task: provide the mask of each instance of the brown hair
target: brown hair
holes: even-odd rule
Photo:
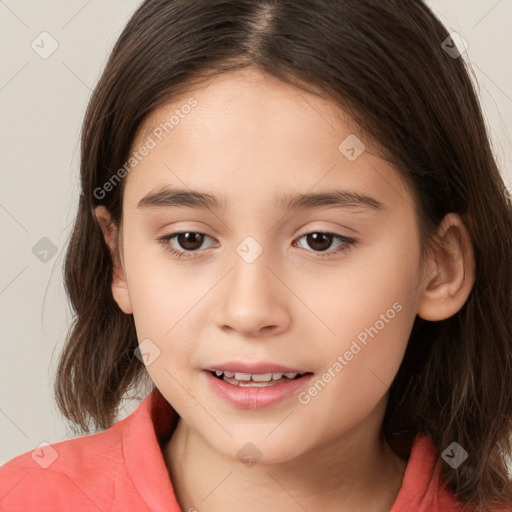
[[[470,296],[460,311],[444,321],[430,322],[416,317],[405,356],[391,387],[381,435],[403,457],[417,432],[431,437],[439,453],[456,440],[470,455],[456,470],[442,463],[442,477],[462,501],[483,511],[496,504],[512,504],[512,492],[506,457],[511,455],[512,379],[512,206],[491,150],[488,133],[465,61],[448,54],[442,46],[450,34],[421,0],[146,0],[132,16],[115,46],[88,105],[81,140],[81,198],[65,261],[65,285],[76,315],[60,359],[56,379],[56,398],[61,412],[87,432],[91,423],[100,429],[111,427],[124,394],[145,377],[144,365],[133,354],[138,344],[132,315],[125,315],[114,301],[110,287],[113,272],[112,259],[92,209],[105,204],[115,223],[121,222],[123,185],[103,187],[126,163],[135,136],[149,113],[208,76],[252,66],[311,93],[321,91],[347,111],[368,137],[384,149],[387,158],[411,185],[417,201],[423,256],[433,247],[437,225],[449,211],[462,215],[473,240],[477,274]]]

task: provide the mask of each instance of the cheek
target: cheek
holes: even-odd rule
[[[419,269],[419,252],[416,246],[411,246],[411,241],[401,240],[399,236],[395,241],[380,244],[378,248],[368,252],[346,271],[342,268],[325,283],[324,293],[317,287],[309,295],[312,304],[316,304],[315,309],[329,328],[318,344],[323,354],[324,369],[337,377],[325,376],[333,384],[328,384],[344,401],[356,397],[358,402],[381,396],[386,392],[397,372],[403,357],[417,312],[418,290],[416,283]],[[312,331],[309,336],[314,339]]]
[[[334,438],[341,431],[347,431],[362,421],[379,405],[385,407],[385,396],[401,364],[416,314],[414,306],[403,299],[390,303],[389,296],[384,295],[370,303],[365,303],[361,300],[352,302],[344,311],[340,312],[336,326],[337,336],[330,336],[330,340],[327,344],[318,343],[316,353],[321,352],[324,365],[318,372],[316,381],[298,397],[305,422],[311,423],[303,429],[314,431],[316,425],[321,424],[327,426],[324,435],[326,439]]]
[[[340,260],[339,266],[312,278],[308,275],[297,275],[298,288],[305,297],[308,305],[324,325],[319,322],[315,322],[317,328],[321,329],[324,341],[334,349],[341,349],[357,337],[363,341],[370,336],[368,329],[380,339],[408,332],[416,313],[418,296],[419,249],[398,233],[392,238],[383,236],[372,246],[353,251],[345,260]],[[371,328],[376,325],[378,334]]]
[[[326,372],[324,382],[336,382],[333,387],[338,387],[350,396],[373,394],[382,394],[391,383],[402,361],[416,314],[415,306],[398,295],[398,300],[391,301],[388,295],[379,300],[367,301],[352,301],[345,309],[338,312],[338,320],[334,328],[336,335],[326,336],[324,343],[317,343],[321,348],[323,364],[322,372]],[[337,378],[331,378],[334,373]]]
[[[127,271],[128,290],[133,308],[133,313],[139,339],[146,337],[165,340],[189,326],[191,314],[194,307],[207,292],[212,280],[207,277],[201,278],[197,272],[192,273],[188,270],[186,263],[173,260],[157,242],[132,235],[131,240],[139,240],[141,243],[130,243],[128,233],[125,248],[125,264]]]
[[[161,254],[157,256],[140,248],[134,248],[126,262],[129,269],[128,284],[133,311],[134,321],[141,351],[144,343],[152,355],[150,364],[146,364],[146,369],[151,379],[168,401],[184,410],[190,407],[190,395],[183,390],[189,387],[189,373],[194,363],[194,355],[197,351],[201,328],[197,318],[203,318],[201,298],[205,296],[211,287],[209,279],[191,279],[190,272],[184,272],[180,265],[169,261]]]

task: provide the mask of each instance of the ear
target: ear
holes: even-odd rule
[[[475,266],[475,258],[470,234],[460,216],[454,213],[449,213],[443,219],[438,230],[439,247],[436,247],[433,255],[428,262],[430,277],[422,284],[423,288],[418,303],[418,315],[422,318],[429,321],[439,321],[450,317],[458,312],[466,301],[474,285],[476,273]]]
[[[120,254],[120,248],[118,243],[119,237],[118,227],[112,221],[109,213],[105,206],[101,205],[95,208],[95,216],[102,230],[106,242],[111,254],[113,263],[113,274],[111,286],[113,296],[120,309],[126,314],[132,314],[133,312],[122,261]]]

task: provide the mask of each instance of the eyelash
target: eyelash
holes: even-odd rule
[[[199,250],[193,251],[179,251],[175,249],[170,245],[170,241],[178,236],[178,235],[186,233],[192,233],[206,236],[211,239],[214,239],[206,234],[201,232],[187,231],[180,231],[161,237],[158,239],[166,251],[179,258],[195,258]],[[322,252],[317,254],[321,254],[317,258],[324,259],[330,259],[334,255],[347,251],[357,242],[355,239],[334,233],[325,231],[313,231],[304,234],[296,240],[299,240],[310,234],[321,234],[330,235],[344,243],[340,247],[333,251],[327,252],[328,256],[324,256]]]

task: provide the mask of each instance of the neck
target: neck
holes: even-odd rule
[[[234,509],[288,512],[300,509],[345,512],[359,510],[370,512],[389,512],[401,487],[406,463],[394,454],[387,444],[382,441],[374,422],[361,425],[311,450],[277,464],[266,464],[259,462],[252,465],[225,456],[210,445],[195,431],[180,418],[175,431],[164,448],[164,455],[177,499],[184,511],[196,509],[205,512]]]

